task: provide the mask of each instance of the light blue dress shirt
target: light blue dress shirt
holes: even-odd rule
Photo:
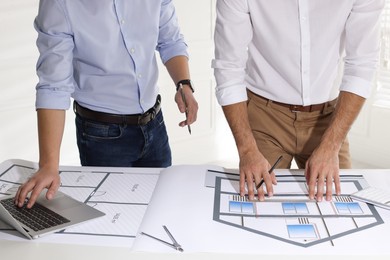
[[[69,109],[72,96],[81,105],[92,110],[120,114],[135,114],[144,112],[154,105],[156,97],[159,91],[157,84],[158,70],[156,51],[160,54],[163,63],[176,56],[187,55],[187,46],[180,31],[172,0],[40,0],[39,11],[34,24],[38,34],[37,44],[40,54],[37,64],[37,72],[39,79],[36,89],[36,108],[59,109]]]

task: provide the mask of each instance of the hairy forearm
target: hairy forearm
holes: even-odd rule
[[[248,153],[253,149],[257,149],[257,146],[251,130],[247,114],[247,107],[246,102],[242,102],[222,107],[227,120],[235,140],[236,144],[240,157]]]
[[[40,158],[39,161],[39,165],[41,168],[45,167],[52,168],[58,168],[59,163],[60,151],[60,147],[62,139],[64,129],[65,119],[65,110],[37,109],[38,123],[39,147]]]
[[[357,117],[360,111],[364,104],[365,99],[355,94],[348,92],[341,91],[339,96],[335,111],[333,117],[329,126],[325,132],[321,140],[321,146],[325,146],[329,149],[336,151],[340,149],[342,143],[346,137],[353,123]]]

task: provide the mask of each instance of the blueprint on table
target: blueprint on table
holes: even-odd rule
[[[390,211],[351,199],[350,194],[367,186],[364,176],[353,171],[340,170],[341,188],[342,192],[341,196],[333,196],[332,201],[317,202],[308,199],[307,188],[303,172],[298,170],[275,170],[279,182],[274,188],[274,196],[262,202],[249,200],[239,196],[239,178],[237,174],[225,171],[222,167],[208,165],[177,165],[165,169],[153,168],[120,168],[60,166],[61,191],[106,213],[105,217],[38,239],[30,243],[60,243],[127,247],[134,251],[176,252],[172,248],[161,242],[139,233],[143,232],[169,242],[169,238],[162,227],[166,226],[186,253],[203,252],[263,254],[355,255],[390,254],[390,248],[387,244],[387,234],[390,234]],[[36,171],[38,164],[20,160],[10,160],[0,164],[0,196],[11,194]],[[24,237],[8,226],[0,223],[0,239],[17,240],[26,241]]]
[[[346,254],[350,255],[379,254],[390,254],[390,249],[387,243],[387,234],[390,234],[390,212],[350,198],[349,194],[361,189],[368,185],[361,170],[340,170],[341,186],[341,195],[332,197],[331,201],[318,202],[308,198],[308,191],[303,170],[275,170],[278,182],[274,189],[274,195],[263,202],[248,200],[247,196],[239,197],[239,176],[216,166],[175,166],[162,171],[152,199],[140,230],[161,237],[165,237],[160,225],[167,225],[185,252],[244,253],[252,254],[307,255],[331,255]],[[161,252],[173,250],[156,241],[145,238],[136,242],[134,249],[144,251],[152,250]]]
[[[76,199],[94,207],[106,214],[104,217],[70,228],[49,236],[39,239],[40,242],[45,241],[51,242],[119,246],[131,247],[137,235],[138,229],[145,213],[149,203],[160,173],[160,169],[154,168],[123,168],[89,167],[69,167],[61,166],[59,172],[61,179],[61,183],[60,190],[65,193]],[[10,160],[2,163],[0,167],[0,196],[8,195],[16,192],[19,186],[27,180],[30,176],[36,172],[37,168],[36,163],[20,160]],[[3,222],[0,226],[0,238],[13,239],[25,239],[22,237],[19,238],[19,234]]]

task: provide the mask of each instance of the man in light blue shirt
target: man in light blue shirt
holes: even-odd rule
[[[31,207],[39,194],[44,188],[48,188],[47,199],[51,199],[61,183],[58,173],[60,147],[65,123],[65,110],[69,109],[73,97],[76,116],[77,139],[80,155],[81,164],[91,166],[148,167],[166,167],[171,165],[171,152],[160,106],[161,101],[157,84],[158,70],[156,51],[158,52],[178,90],[175,97],[180,112],[187,114],[187,119],[179,123],[181,127],[192,124],[196,120],[198,105],[193,95],[188,64],[187,46],[180,31],[172,0],[98,0],[40,0],[39,11],[34,24],[38,34],[37,44],[40,54],[37,66],[39,81],[36,88],[36,106],[38,117],[39,144],[40,150],[39,170],[30,180],[21,186],[16,196],[16,203],[21,206],[29,191],[33,191],[27,207]],[[183,102],[182,93],[186,102]]]

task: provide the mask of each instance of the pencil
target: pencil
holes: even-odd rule
[[[270,169],[268,172],[270,174],[271,174],[279,162],[280,162],[283,157],[284,156],[280,156],[274,164]],[[264,182],[264,180],[263,178],[257,186],[256,184],[256,190],[260,188]]]

